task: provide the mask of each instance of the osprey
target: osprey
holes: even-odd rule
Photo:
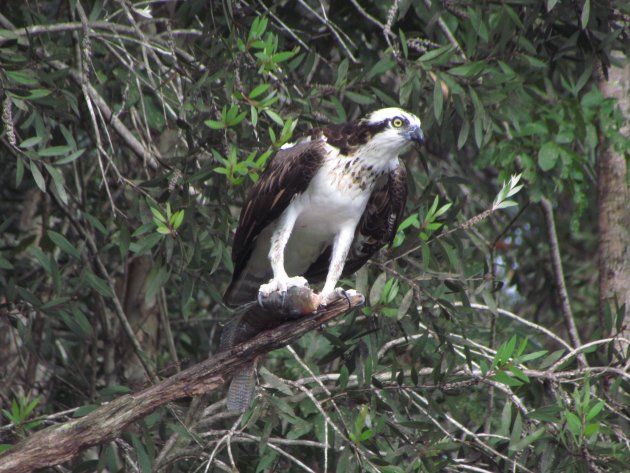
[[[324,306],[344,292],[335,286],[341,277],[355,272],[381,247],[392,242],[403,212],[407,195],[406,169],[397,156],[410,148],[412,142],[423,143],[423,134],[419,117],[398,108],[385,108],[372,112],[360,120],[316,130],[294,144],[286,145],[271,158],[265,170],[250,191],[240,217],[234,240],[232,255],[234,266],[233,279],[224,296],[227,305],[235,306],[247,303],[276,291],[286,292],[289,287],[325,280],[319,301]]]

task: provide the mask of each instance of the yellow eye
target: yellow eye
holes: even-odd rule
[[[401,118],[397,117],[392,120],[392,124],[394,127],[399,128],[403,126],[403,121]]]

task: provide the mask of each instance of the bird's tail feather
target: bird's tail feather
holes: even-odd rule
[[[252,398],[255,386],[255,378],[256,360],[250,364],[245,366],[234,374],[227,393],[227,407],[229,411],[244,412],[247,408]],[[240,341],[243,335],[243,331],[247,332],[247,327],[243,319],[249,306],[241,306],[234,318],[224,326],[221,336],[220,346],[220,350],[225,350],[230,348]]]
[[[244,412],[250,404],[254,390],[255,382],[255,363],[252,364],[235,373],[230,384],[227,395],[227,407],[229,411]]]

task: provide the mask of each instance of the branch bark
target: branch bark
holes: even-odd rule
[[[253,338],[221,352],[208,359],[140,392],[123,396],[98,408],[84,417],[72,420],[63,424],[49,427],[30,436],[0,456],[0,473],[26,473],[38,469],[60,464],[71,460],[85,448],[107,442],[120,436],[129,425],[168,403],[181,398],[199,395],[213,391],[221,387],[235,371],[250,363],[258,356],[291,343],[306,333],[364,303],[364,296],[352,291],[346,299],[337,300],[322,311],[285,323],[273,329],[261,332]]]

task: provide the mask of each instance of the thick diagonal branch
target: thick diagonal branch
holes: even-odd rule
[[[234,372],[249,363],[258,356],[291,343],[306,333],[362,304],[365,298],[355,292],[346,299],[340,299],[318,313],[285,323],[271,330],[263,331],[251,339],[219,353],[214,356],[138,393],[126,395],[100,407],[84,417],[44,429],[27,438],[0,456],[0,473],[24,473],[69,461],[85,448],[107,442],[120,436],[129,425],[168,403],[181,398],[207,393],[219,388],[228,381]]]

